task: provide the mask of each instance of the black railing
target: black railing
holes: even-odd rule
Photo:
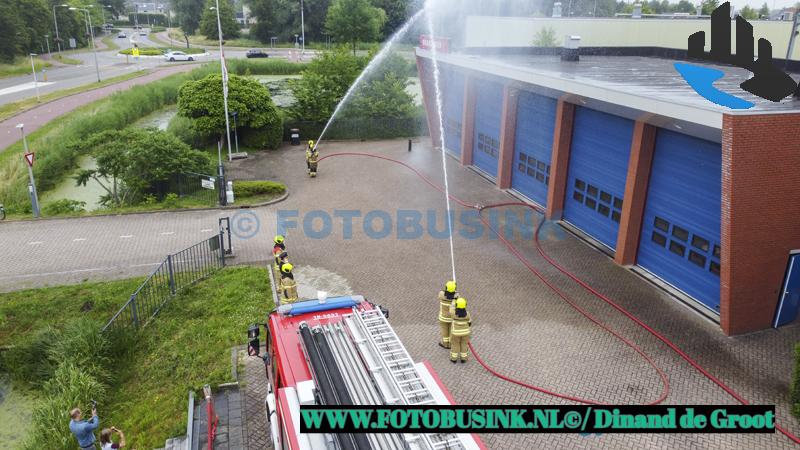
[[[225,236],[221,233],[167,257],[148,277],[131,296],[125,304],[109,321],[103,328],[104,332],[111,328],[137,328],[145,326],[152,318],[156,316],[170,298],[198,281],[207,277],[225,265]]]
[[[343,118],[334,120],[326,133],[325,138],[337,140],[358,139],[388,139],[392,138],[424,136],[428,135],[427,119],[423,116],[409,118],[376,120],[371,118]],[[318,138],[325,126],[325,122],[301,121],[287,121],[284,125],[284,141],[290,141],[290,129],[299,129],[302,142]]]

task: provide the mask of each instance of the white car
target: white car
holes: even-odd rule
[[[171,51],[164,54],[165,60],[170,61],[194,61],[193,57],[183,52],[179,51]]]

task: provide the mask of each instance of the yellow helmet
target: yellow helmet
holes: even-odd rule
[[[286,273],[290,273],[292,271],[293,267],[294,266],[290,263],[286,263],[281,266],[281,268],[282,272]]]
[[[280,235],[276,235],[274,239],[274,241],[276,244],[280,244],[284,242],[284,236]]]
[[[309,140],[308,143],[308,145],[312,147],[314,146],[314,142],[313,140]]]
[[[460,296],[457,300],[456,298],[456,308],[459,309],[465,309],[467,305],[467,302],[465,298],[461,297]]]
[[[455,293],[456,289],[456,282],[454,281],[448,281],[445,286],[445,291],[449,293]]]

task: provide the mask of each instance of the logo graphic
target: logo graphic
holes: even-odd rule
[[[743,68],[753,73],[753,77],[740,84],[740,88],[757,96],[777,103],[791,94],[800,97],[800,88],[789,75],[777,68],[772,62],[772,44],[767,40],[762,38],[758,39],[758,59],[754,61],[753,26],[740,16],[736,16],[736,54],[731,54],[730,9],[730,2],[725,2],[714,10],[711,15],[711,48],[709,53],[704,53],[705,31],[698,31],[688,37],[688,57],[731,65]],[[721,91],[714,87],[713,83],[724,76],[724,72],[711,68],[676,62],[674,66],[677,71],[697,93],[711,102],[733,109],[749,109],[755,105],[751,102],[747,101]]]
[[[252,211],[244,210],[236,213],[231,219],[231,231],[239,240],[246,240],[255,236],[260,231],[260,221],[256,214]]]

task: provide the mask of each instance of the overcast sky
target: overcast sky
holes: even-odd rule
[[[758,9],[764,4],[765,0],[730,0],[732,6],[736,8],[737,10],[749,4],[753,8]],[[770,9],[779,9],[783,7],[793,6],[799,0],[766,0],[767,4],[769,5]],[[671,4],[673,1],[671,0]]]

